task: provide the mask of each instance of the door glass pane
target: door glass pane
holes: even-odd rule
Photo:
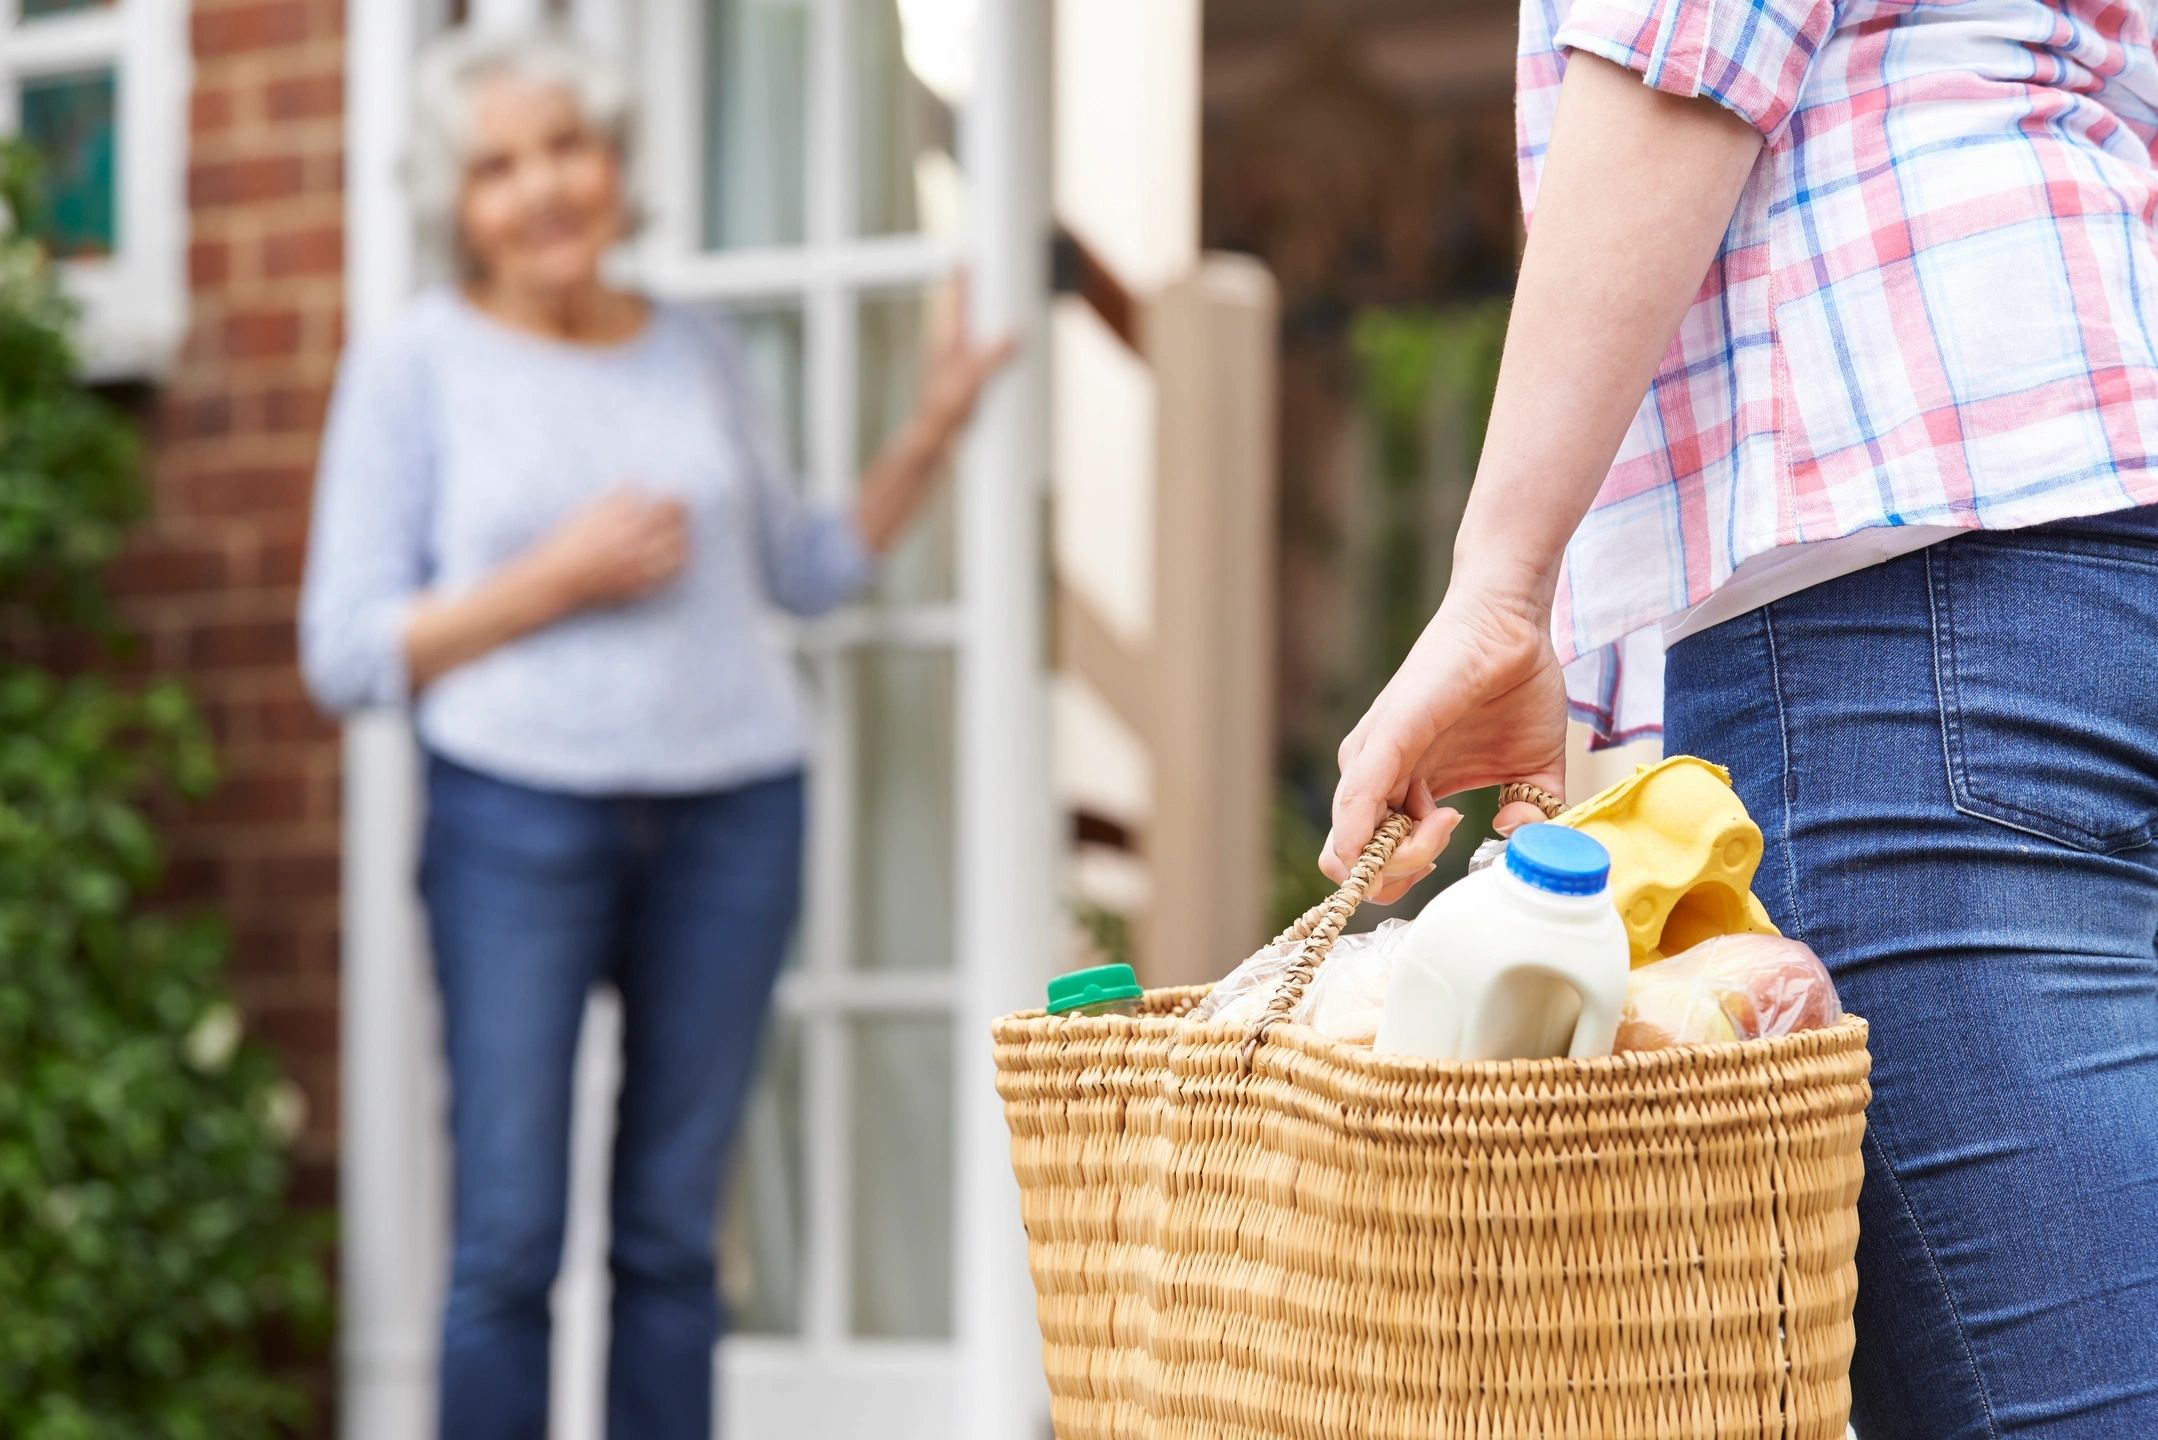
[[[21,133],[44,160],[44,186],[48,209],[45,237],[57,255],[68,258],[109,256],[117,246],[116,157],[115,130],[117,85],[113,71],[107,71],[25,80],[20,89]]]
[[[876,1338],[934,1339],[952,1335],[952,1193],[954,1085],[950,1023],[936,1019],[879,1017],[853,1023],[852,1138],[853,1334]]]
[[[932,296],[918,291],[866,297],[860,308],[861,377],[859,387],[858,452],[865,464],[907,421],[913,411],[920,377],[922,340]],[[954,596],[955,502],[948,470],[881,569],[875,592],[884,605],[921,604],[948,601]]]
[[[971,86],[976,0],[852,0],[857,18],[855,94],[859,230],[868,235],[919,232],[956,239],[964,224],[964,189],[957,159],[959,121]]]
[[[790,466],[798,472],[806,435],[804,386],[805,334],[802,312],[796,305],[732,309],[723,312],[747,354],[756,394],[750,398],[776,420]]]
[[[811,25],[809,0],[705,0],[705,154],[703,231],[706,247],[717,249],[801,243],[805,233],[807,77]]]
[[[856,826],[856,956],[869,969],[949,969],[953,963],[954,855],[954,663],[950,653],[938,650],[877,649],[857,657],[859,814]]]
[[[730,1172],[721,1227],[721,1282],[735,1334],[790,1335],[800,1331],[805,1184],[802,1145],[803,1118],[802,1051],[799,1021],[783,1015],[769,1030],[760,1060],[759,1073],[741,1121],[736,1160]]]

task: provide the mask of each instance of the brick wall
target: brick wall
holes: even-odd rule
[[[339,748],[335,731],[308,706],[295,669],[294,619],[316,447],[342,335],[343,0],[193,0],[193,82],[188,169],[190,328],[178,366],[149,404],[155,517],[115,577],[152,669],[185,678],[202,702],[219,741],[226,779],[216,797],[172,819],[173,896],[216,907],[232,926],[236,990],[254,1030],[274,1044],[309,1100],[309,1120],[299,1145],[298,1199],[311,1205],[334,1202],[338,1103],[337,1000]]]

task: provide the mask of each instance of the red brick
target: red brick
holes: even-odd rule
[[[237,102],[234,90],[230,86],[198,85],[192,93],[190,107],[190,130],[193,135],[202,136],[224,130],[232,124],[237,110]]]
[[[284,666],[296,664],[296,638],[293,620],[287,619],[206,622],[192,629],[186,636],[183,648],[189,668],[206,670],[229,668]]]
[[[238,748],[244,716],[243,708],[236,700],[216,694],[215,687],[209,687],[209,693],[197,693],[196,704],[220,756],[230,755]],[[222,779],[217,793],[222,794],[230,776]],[[187,818],[194,818],[198,812],[190,811]]]
[[[219,392],[173,399],[165,410],[165,434],[174,440],[210,439],[230,435],[234,428],[234,407],[230,394]]]
[[[191,325],[182,341],[179,355],[180,369],[183,374],[201,374],[206,367],[214,366],[217,362],[215,351],[216,332],[213,326],[203,323]]]
[[[339,975],[340,933],[334,920],[329,924],[304,928],[298,938],[295,962],[308,973]]]
[[[237,360],[287,358],[297,353],[301,343],[301,317],[298,311],[290,309],[241,310],[225,317],[222,330],[223,351],[227,358]]]
[[[290,1173],[289,1196],[294,1206],[301,1210],[324,1211],[332,1209],[339,1203],[338,1169],[332,1157],[311,1157],[295,1162]],[[326,1122],[317,1114],[318,1108],[327,1111],[334,1120],[335,1109],[327,1105],[318,1107],[311,1095],[306,1129],[310,1134]],[[318,1395],[315,1408],[321,1409],[329,1402]]]
[[[262,394],[262,426],[270,433],[300,432],[310,434],[318,433],[324,425],[330,397],[329,386],[290,384],[273,386]]]
[[[65,674],[97,667],[118,678],[140,680],[151,671],[149,648],[138,635],[123,636],[115,644],[78,631],[58,633],[34,634],[26,638],[10,636],[0,652],[10,659],[26,659]],[[122,597],[124,615],[133,610]]]
[[[309,180],[305,158],[291,153],[216,161],[198,161],[190,165],[188,190],[190,206],[198,209],[255,204],[304,194]]]
[[[334,994],[327,1003],[305,1003],[250,1007],[249,1028],[279,1051],[293,1057],[335,1056],[337,1050],[338,1026]],[[327,1077],[328,1066],[301,1063],[288,1066],[292,1077],[306,1089],[311,1074]],[[317,1107],[316,1095],[308,1094],[311,1114]]]
[[[245,517],[273,513],[304,513],[311,488],[311,474],[305,467],[268,465],[227,465],[183,473],[165,487],[174,512],[201,517]]]
[[[335,973],[323,963],[324,953],[320,935],[311,927],[287,922],[281,914],[232,929],[232,953],[234,968],[259,976],[320,976]]]
[[[302,580],[305,564],[306,542],[304,536],[296,533],[266,535],[258,538],[254,547],[253,579],[260,584],[281,589],[295,589]]]
[[[151,540],[135,542],[119,557],[109,574],[116,592],[131,595],[170,595],[215,591],[225,584],[229,574],[224,550],[210,545]]]
[[[344,103],[343,75],[337,70],[326,70],[311,74],[297,75],[271,81],[264,93],[268,116],[272,122],[334,117],[342,115]]]
[[[294,620],[316,441],[323,423],[342,334],[344,84],[338,46],[347,0],[191,0],[195,87],[186,123],[200,140],[187,178],[190,208],[189,285],[198,298],[180,379],[154,418],[152,460],[160,522],[114,568],[124,613],[145,638],[139,661],[175,674],[194,689],[222,745],[228,779],[216,796],[160,814],[174,858],[162,895],[181,905],[210,905],[226,916],[234,935],[234,971],[255,1034],[277,1051],[311,1103],[296,1155],[295,1195],[312,1204],[333,1203],[336,1189],[340,750],[337,725],[310,705],[296,671]]]
[[[199,58],[222,57],[291,44],[306,39],[309,28],[307,7],[302,0],[257,0],[253,3],[221,6],[198,5],[192,18],[191,30],[193,53]]]
[[[334,745],[338,733],[336,722],[322,713],[303,693],[287,696],[267,697],[257,702],[253,716],[257,733],[264,743],[308,742],[325,746]]]
[[[227,242],[197,239],[190,244],[188,252],[189,283],[192,290],[214,289],[225,284],[231,275],[231,248]]]
[[[342,192],[345,174],[345,159],[343,150],[341,146],[336,150],[314,156],[308,169],[308,182],[316,193],[336,194]]]
[[[298,1086],[306,1100],[304,1123],[291,1151],[297,1167],[332,1164],[336,1160],[341,1084],[336,996],[334,992],[312,1010],[330,1030],[324,1040],[303,1049],[272,1038],[286,1060],[286,1076]]]
[[[297,671],[287,673],[253,678],[245,683],[244,692],[247,699],[262,703],[305,700],[307,694],[301,677]]]
[[[342,833],[343,803],[342,775],[334,764],[322,767],[311,779],[310,801],[312,814],[323,818],[338,826],[340,837]]]
[[[226,867],[221,859],[205,856],[193,856],[168,859],[158,891],[159,898],[170,904],[185,906],[201,905],[220,898],[225,889]]]
[[[264,857],[251,867],[265,897],[274,900],[336,896],[342,876],[338,858],[334,853],[290,853]]]
[[[341,1077],[339,1071],[340,1036],[336,1033],[337,1008],[334,993],[313,1010],[331,1027],[325,1043],[312,1044],[304,1051],[288,1049],[288,1076],[300,1089],[308,1102],[303,1127],[293,1147],[294,1160],[301,1166],[334,1161],[339,1125],[339,1098],[341,1094]]]
[[[213,794],[197,804],[192,813],[194,819],[206,823],[288,824],[314,818],[313,788],[306,775],[287,766],[266,772],[230,774]],[[229,753],[231,745],[221,747]]]
[[[271,279],[297,276],[337,276],[343,269],[343,232],[339,225],[321,225],[270,234],[263,242],[263,271]]]

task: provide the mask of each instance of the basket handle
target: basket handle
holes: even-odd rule
[[[1402,839],[1408,835],[1414,823],[1404,814],[1390,811],[1337,891],[1307,912],[1272,942],[1277,945],[1299,940],[1303,944],[1280,979],[1264,1013],[1254,1023],[1243,1044],[1239,1055],[1247,1072],[1267,1031],[1290,1016],[1351,916],[1364,900],[1370,887]]]

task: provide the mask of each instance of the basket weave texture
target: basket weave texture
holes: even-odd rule
[[[1057,1436],[1080,1440],[1841,1440],[1848,1415],[1858,1196],[1869,1061],[1863,1020],[1777,1039],[1575,1060],[1449,1063],[1388,1056],[1330,1040],[1285,1018],[1404,827],[1386,826],[1342,890],[1284,935],[1307,944],[1259,1026],[1183,1022],[1204,989],[1149,991],[1136,1016],[1010,1015],[994,1027],[998,1080],[1012,1137]]]

